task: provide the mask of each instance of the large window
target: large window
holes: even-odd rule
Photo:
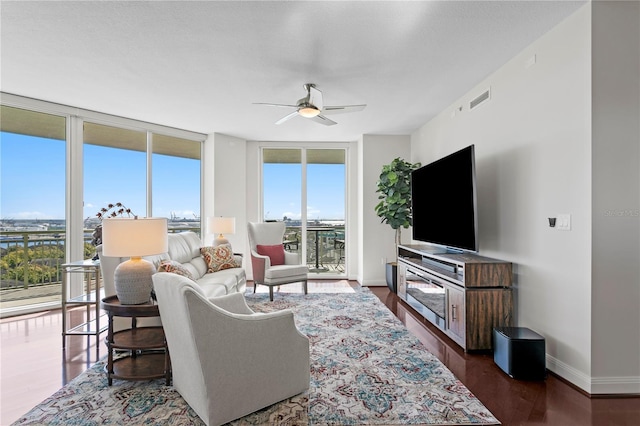
[[[200,202],[201,182],[201,143],[194,141],[173,137],[153,133],[152,142],[152,209],[154,217],[166,217],[170,219],[169,227],[174,230],[189,228],[200,229],[201,200]]]
[[[131,210],[135,215],[144,216],[165,217],[170,220],[169,225],[171,230],[192,229],[199,231],[200,223],[201,142],[138,130],[133,130],[86,122],[84,126],[84,198],[85,228],[92,229],[99,221],[95,215],[102,207],[119,202]],[[148,145],[151,153],[149,162]]]
[[[305,259],[311,274],[336,275],[341,276],[345,274],[345,212],[345,198],[346,154],[345,149],[287,148],[263,148],[262,155],[263,217],[265,221],[276,220],[287,223],[287,233],[285,237],[285,249],[298,253]]]
[[[0,126],[0,283],[0,309],[5,313],[33,304],[59,303],[61,291],[59,269],[65,258],[65,191],[66,121],[65,117],[5,106],[1,106]]]
[[[169,231],[191,229],[200,232],[201,186],[201,149],[205,135],[1,93],[2,99],[0,126],[0,191],[0,316],[50,308],[60,304],[61,264],[91,258],[96,252],[91,242],[93,230],[100,222],[96,215],[100,209],[114,203],[122,203],[138,216],[161,216],[170,218]]]
[[[265,221],[277,220],[286,222],[290,225],[300,225],[302,217],[302,154],[300,149],[264,149],[263,154],[263,216]]]
[[[84,201],[83,206],[85,221],[85,228],[92,229],[100,220],[95,216],[99,210],[111,203],[121,203],[131,210],[134,214],[142,217],[147,216],[146,206],[147,144],[146,132],[123,129],[115,127],[85,122],[83,134],[84,145],[83,150]]]

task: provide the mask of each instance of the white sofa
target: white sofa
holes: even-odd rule
[[[159,255],[143,257],[153,263],[156,271],[162,260],[173,260],[178,262],[191,273],[196,283],[207,298],[216,297],[234,293],[243,293],[246,288],[246,277],[245,270],[241,267],[225,269],[207,274],[207,265],[199,250],[203,245],[198,235],[191,231],[178,233],[172,233],[168,235],[168,252]],[[100,260],[100,268],[105,297],[115,295],[114,273],[117,266],[128,258],[111,257],[103,256],[101,252],[101,247],[96,247]],[[130,326],[130,322],[123,318],[115,318],[114,327],[116,331]],[[137,323],[141,326],[159,325],[156,318],[140,318]],[[235,255],[236,262],[242,265],[242,255]]]
[[[191,231],[177,233],[168,234],[168,252],[159,255],[143,257],[145,259],[151,261],[157,269],[163,260],[173,260],[178,262],[193,275],[195,281],[200,287],[207,298],[215,297],[237,292],[244,292],[246,288],[246,276],[245,271],[242,267],[226,269],[217,272],[207,273],[207,265],[199,250],[203,245],[198,235]],[[129,258],[122,258],[106,257],[101,254],[100,248],[98,248],[101,267],[101,273],[106,297],[116,294],[114,282],[114,276],[115,270],[119,263]],[[242,265],[242,255],[236,255],[236,262]]]

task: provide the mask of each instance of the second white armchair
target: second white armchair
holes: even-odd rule
[[[284,251],[283,240],[285,229],[285,222],[268,222],[264,223],[248,222],[248,234],[250,246],[254,285],[254,292],[258,284],[269,286],[270,300],[273,300],[273,287],[279,285],[299,282],[303,284],[304,294],[307,294],[308,269],[306,265],[301,265],[299,254]]]

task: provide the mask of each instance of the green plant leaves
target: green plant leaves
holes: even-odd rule
[[[411,198],[411,191],[410,180],[412,171],[420,167],[420,163],[410,163],[400,158],[396,158],[389,164],[383,166],[377,185],[378,199],[381,200],[375,207],[376,214],[381,218],[381,222],[389,224],[393,229],[408,228],[412,223]]]

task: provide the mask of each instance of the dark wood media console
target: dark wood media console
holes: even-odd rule
[[[399,245],[398,250],[398,296],[431,322],[465,350],[492,350],[492,333],[494,327],[507,327],[513,324],[512,263],[468,253],[446,253],[436,247],[425,245]]]

